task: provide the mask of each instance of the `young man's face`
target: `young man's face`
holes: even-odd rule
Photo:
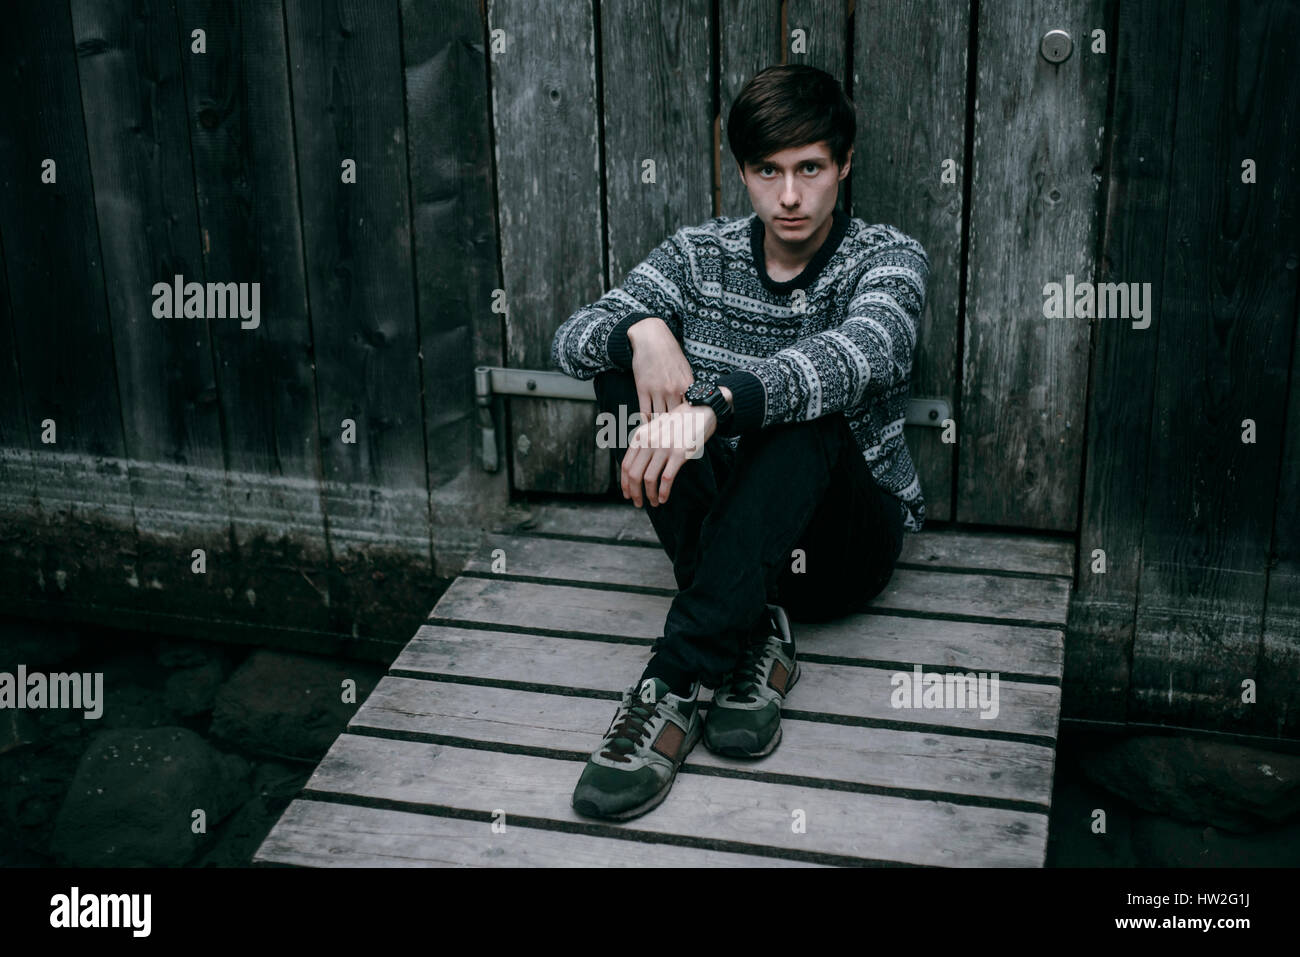
[[[799,246],[820,233],[824,239],[837,200],[839,184],[850,172],[853,151],[850,147],[844,167],[839,169],[833,162],[828,142],[824,140],[807,146],[786,149],[768,156],[759,162],[746,164],[741,173],[755,210],[773,240]],[[785,221],[787,217],[795,218],[793,222]]]

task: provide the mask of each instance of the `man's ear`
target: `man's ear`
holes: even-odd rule
[[[843,180],[851,169],[853,151],[853,147],[850,147],[846,155],[844,166],[841,168],[839,180]]]

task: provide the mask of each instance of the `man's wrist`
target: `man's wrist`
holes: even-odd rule
[[[628,340],[631,345],[635,346],[637,341],[646,331],[648,327],[647,324],[652,324],[658,322],[666,327],[666,323],[660,317],[650,316],[641,319],[633,323],[627,328],[626,333]]]
[[[727,386],[719,386],[719,390],[723,395],[727,402],[728,408],[734,412],[734,403],[731,391]]]

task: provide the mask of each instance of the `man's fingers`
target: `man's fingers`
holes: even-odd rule
[[[679,468],[678,464],[675,457],[670,457],[663,470],[659,478],[657,491],[659,496],[659,504],[663,504],[668,500],[672,485]]]
[[[647,500],[653,505],[658,506],[661,502],[658,487],[658,477],[664,466],[664,460],[666,456],[666,449],[657,449],[647,466],[644,475],[644,483]]]
[[[642,507],[642,483],[641,479],[645,466],[645,454],[643,448],[635,448],[629,450],[624,459],[623,471],[625,496],[630,497],[637,508]]]

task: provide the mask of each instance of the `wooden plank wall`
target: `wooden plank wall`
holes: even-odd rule
[[[178,615],[192,606],[195,577],[205,591],[220,593],[234,585],[231,563],[212,561],[205,575],[194,576],[188,562],[178,562],[166,541],[183,538],[186,550],[201,549],[213,557],[225,549],[231,533],[229,490],[226,484],[221,423],[209,322],[201,317],[160,321],[153,316],[153,285],[179,274],[187,281],[204,281],[177,19],[171,4],[163,0],[145,2],[72,0],[71,9],[96,214],[99,224],[105,284],[128,460],[128,471],[140,540],[138,601],[150,610]]]
[[[515,368],[550,369],[549,345],[558,320],[581,304],[600,298],[604,284],[597,39],[594,9],[588,2],[541,5],[525,0],[491,0],[487,4],[503,286],[507,310],[506,364]],[[531,398],[508,401],[514,486],[525,490],[605,491],[609,483],[608,453],[596,455],[591,403]]]
[[[232,586],[239,601],[255,610],[257,592],[288,594],[292,601],[270,607],[271,620],[328,630],[331,606],[312,587],[316,581],[328,595],[330,559],[329,532],[321,500],[320,438],[298,198],[298,184],[283,12],[278,3],[179,0],[180,33],[188,45],[195,29],[205,31],[206,54],[182,56],[205,276],[220,282],[235,277],[260,282],[260,306],[266,321],[257,331],[243,329],[240,323],[214,321],[210,324],[225,444],[237,579]]]
[[[1294,124],[1300,105],[1283,41],[1300,27],[1300,10],[1286,1],[1232,7],[1200,3],[1121,6],[1107,232],[1100,262],[1109,281],[1152,283],[1152,325],[1143,331],[1122,320],[1098,321],[1077,582],[1067,645],[1065,714],[1295,737],[1300,725],[1297,589],[1297,424],[1300,420],[1297,367],[1298,154]],[[1256,162],[1257,183],[1242,182],[1245,158]],[[1246,419],[1254,421],[1254,441],[1245,439]],[[1254,684],[1254,702],[1246,700],[1245,681]]]
[[[136,518],[125,468],[126,445],[90,169],[70,11],[66,4],[21,4],[10,10],[0,41],[0,197],[0,245],[3,249],[7,293],[0,347],[13,343],[5,358],[4,434],[3,543],[3,588],[24,596],[74,594],[98,581],[138,582]],[[41,183],[42,163],[54,161],[54,183]],[[57,445],[45,444],[46,422],[52,422]],[[38,530],[49,524],[60,534],[40,537]],[[107,460],[100,470],[89,465],[100,456]],[[26,516],[28,529],[12,516]]]
[[[1140,584],[1143,524],[1149,490],[1147,473],[1156,372],[1156,323],[1143,331],[1120,319],[1096,323],[1090,378],[1086,462],[1076,584],[1070,611],[1070,634],[1078,638],[1066,642],[1064,714],[1120,722],[1127,717],[1134,618]],[[1172,160],[1178,64],[1182,45],[1182,0],[1163,0],[1150,4],[1121,4],[1115,40],[1115,100],[1107,147],[1108,181],[1106,228],[1097,269],[1097,282],[1150,281],[1155,303],[1162,294],[1166,220],[1174,171]]]
[[[474,366],[502,363],[504,328],[500,315],[491,311],[492,294],[500,283],[483,14],[475,0],[431,4],[422,0],[402,0],[401,20],[415,276],[425,403],[425,440],[435,538],[465,555],[478,543],[469,533],[458,539],[455,529],[489,524],[506,494],[506,473],[491,476],[481,468],[474,391]],[[497,432],[499,461],[505,461],[505,431]]]
[[[476,455],[473,365],[502,363],[500,318],[489,310],[498,279],[483,20],[477,0],[414,4],[215,3],[208,0],[74,1],[18,7],[2,35],[0,143],[1,346],[0,433],[6,546],[1,557],[7,609],[116,624],[256,635],[269,643],[325,651],[388,654],[376,644],[403,642],[428,608],[436,574],[454,575],[508,495],[505,475],[484,473]],[[152,315],[153,284],[179,274],[193,282],[259,282],[261,323],[244,330],[237,319],[158,319]],[[45,157],[58,160],[56,184],[39,183]],[[56,420],[58,444],[40,442],[41,421]],[[356,444],[341,441],[344,418],[356,421]],[[195,547],[206,551],[206,574],[191,569]],[[356,161],[356,183],[341,180],[344,159]]]
[[[978,47],[964,336],[962,360],[956,514],[960,521],[1067,531],[1076,529],[1090,330],[1085,321],[1043,318],[1045,283],[1092,280],[1100,193],[1101,146],[1107,105],[1109,57],[1092,53],[1088,37],[1093,26],[1105,23],[1103,0],[1019,1],[979,5]],[[1074,40],[1073,53],[1057,65],[1039,55],[1041,37],[1053,28],[1065,28]]]
[[[1219,723],[1271,733],[1300,730],[1300,692],[1296,692],[1294,644],[1272,643],[1260,654],[1273,531],[1279,502],[1294,498],[1300,487],[1295,471],[1280,482],[1291,355],[1295,347],[1297,270],[1284,267],[1288,256],[1294,261],[1300,200],[1296,129],[1279,129],[1279,117],[1300,117],[1300,91],[1286,47],[1271,38],[1294,36],[1300,28],[1300,7],[1276,2],[1233,7],[1193,2],[1185,8],[1163,277],[1156,351],[1155,413],[1150,418],[1150,460],[1130,694],[1130,712],[1172,722]],[[1242,162],[1247,157],[1257,162],[1258,183],[1242,183]],[[1242,701],[1246,679],[1259,685],[1256,703]],[[1254,421],[1255,440],[1243,441],[1245,419]]]

